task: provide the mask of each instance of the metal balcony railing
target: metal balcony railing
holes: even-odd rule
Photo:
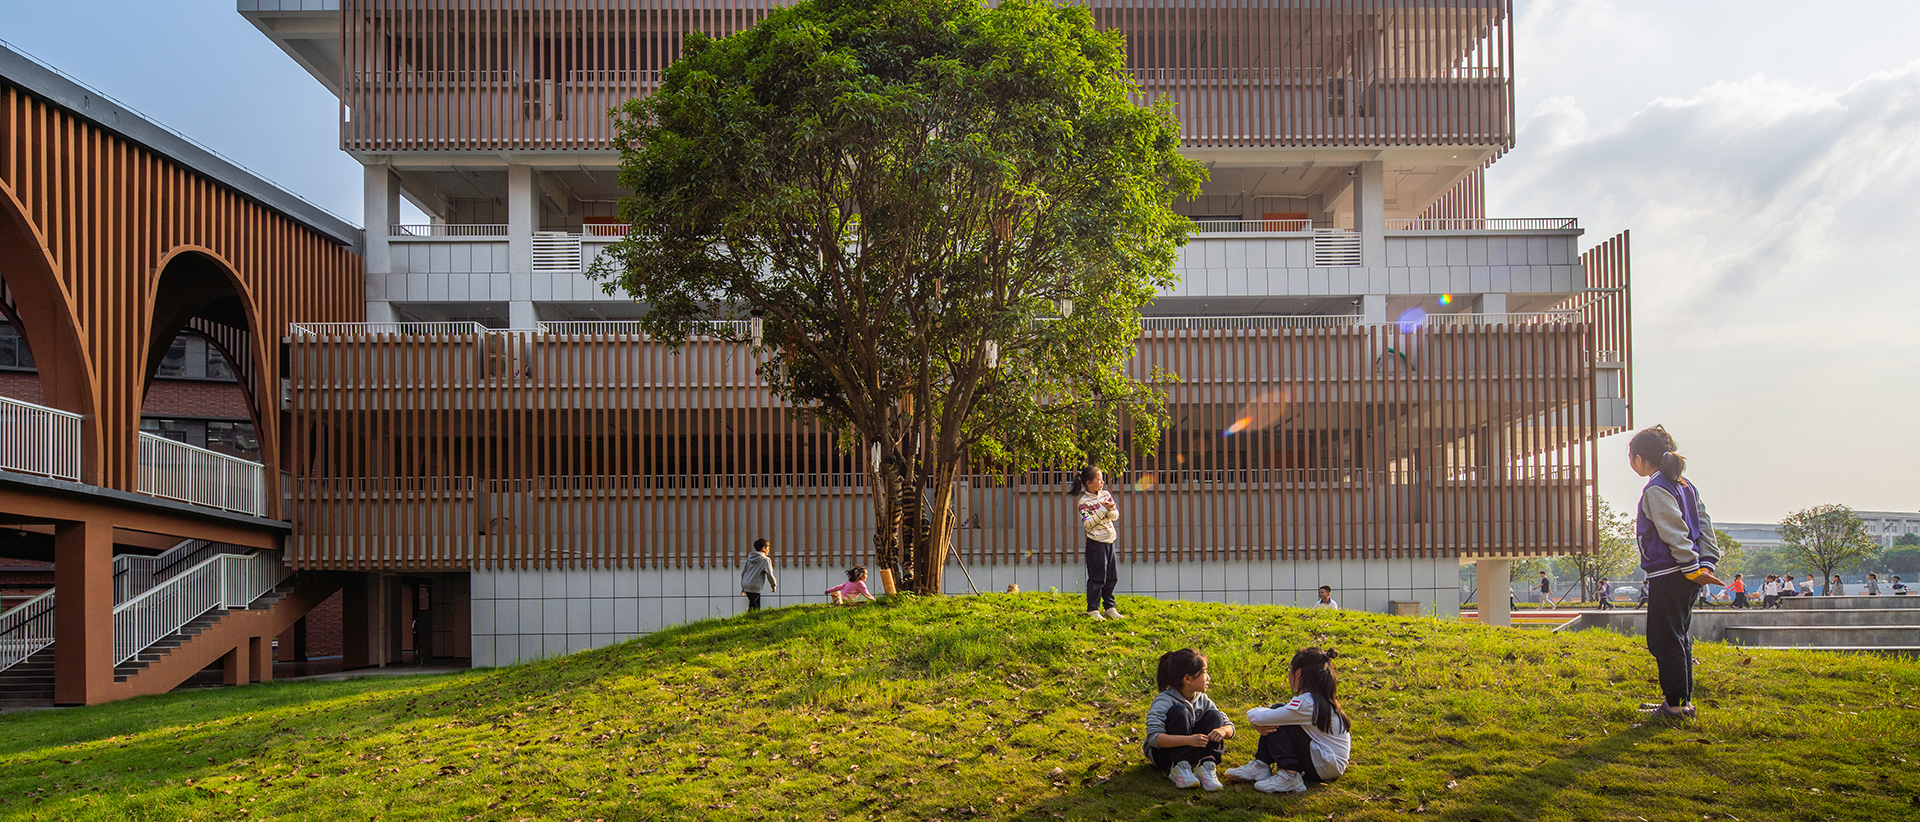
[[[51,408],[0,397],[0,469],[78,482],[80,476],[82,416]]]
[[[147,433],[140,432],[138,491],[148,495],[263,517],[268,512],[265,467],[261,464]]]
[[[1301,233],[1313,231],[1314,226],[1311,220],[1195,220],[1196,233]]]
[[[1427,232],[1438,231],[1483,232],[1563,230],[1579,229],[1577,218],[1418,218],[1414,219],[1385,219],[1384,229],[1388,232]]]
[[[389,238],[469,238],[476,237],[487,238],[508,236],[508,224],[392,224],[389,231]]]
[[[245,555],[225,554],[207,559],[188,570],[115,607],[113,614],[114,664],[119,665],[159,641],[179,631],[194,620],[213,610],[243,608],[270,591],[291,574],[275,550]]]

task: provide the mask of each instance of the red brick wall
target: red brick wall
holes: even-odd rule
[[[0,371],[0,396],[24,402],[36,404],[44,404],[44,398],[37,372],[27,371]]]
[[[343,648],[342,612],[343,593],[337,592],[307,614],[307,651],[309,658],[341,655]]]
[[[245,393],[237,383],[193,380],[157,379],[150,386],[142,408],[142,417],[184,417],[241,420],[250,420],[251,416]]]

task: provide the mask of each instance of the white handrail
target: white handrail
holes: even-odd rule
[[[1292,220],[1194,220],[1196,233],[1307,233],[1315,230],[1312,220],[1290,219]]]
[[[1508,231],[1569,230],[1578,229],[1578,218],[1391,218],[1384,221],[1384,230],[1390,232],[1445,231],[1477,232]]]
[[[197,555],[203,552],[221,553],[225,550],[219,544],[206,540],[187,540],[158,555],[121,554],[114,556],[114,583],[116,604],[152,588],[157,583],[176,574],[182,569],[198,562]]]
[[[197,618],[213,610],[245,608],[291,575],[277,552],[259,552],[247,555],[225,554],[209,558],[190,569],[115,607],[113,617],[114,665],[119,665],[161,640],[176,633]]]
[[[1247,316],[1206,316],[1142,317],[1142,328],[1146,331],[1269,328],[1314,328],[1355,326],[1360,324],[1361,315],[1251,315]]]
[[[391,224],[389,233],[389,237],[400,238],[501,237],[508,236],[508,224]]]
[[[80,473],[81,435],[82,416],[61,410],[0,397],[0,469],[78,482]]]
[[[259,516],[267,514],[266,474],[263,464],[234,457],[140,431],[138,491],[150,495]]]
[[[406,322],[322,322],[294,323],[290,325],[291,334],[301,336],[327,336],[381,334],[476,334],[489,332],[488,328],[480,323],[469,321],[410,321]]]
[[[0,670],[6,670],[52,644],[54,637],[54,590],[51,589],[0,615]]]

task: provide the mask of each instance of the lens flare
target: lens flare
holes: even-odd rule
[[[1148,491],[1153,489],[1157,484],[1157,476],[1153,473],[1149,472],[1142,475],[1136,479],[1132,486],[1133,490],[1138,491]]]
[[[1401,332],[1406,333],[1411,333],[1423,327],[1428,313],[1416,306],[1406,310],[1398,317],[1398,325]]]
[[[1285,415],[1290,398],[1284,388],[1263,393],[1241,407],[1235,416],[1234,421],[1222,432],[1221,437],[1230,437],[1236,434],[1269,428],[1279,422]]]
[[[1447,306],[1452,304],[1454,300],[1453,294],[1442,294],[1439,298],[1439,304],[1443,306]]]

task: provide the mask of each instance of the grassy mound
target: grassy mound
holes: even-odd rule
[[[860,608],[796,607],[689,625],[628,644],[530,665],[445,676],[279,684],[0,717],[0,817],[26,819],[940,819],[1370,819],[1417,813],[1443,819],[1897,819],[1919,814],[1920,666],[1910,661],[1703,645],[1698,652],[1700,721],[1681,727],[1642,724],[1634,704],[1655,694],[1652,662],[1638,642],[1605,632],[1559,635],[1363,614],[1127,599],[1127,622],[1087,622],[1074,595],[1025,594],[892,602]],[[1178,790],[1141,762],[1138,738],[1158,653],[1190,644],[1211,656],[1215,699],[1233,715],[1283,697],[1286,661],[1297,646],[1338,646],[1346,708],[1356,723],[1354,767],[1343,780],[1299,796],[1269,797],[1237,784],[1218,794]],[[1250,732],[1229,742],[1230,765],[1244,761],[1256,738]]]

